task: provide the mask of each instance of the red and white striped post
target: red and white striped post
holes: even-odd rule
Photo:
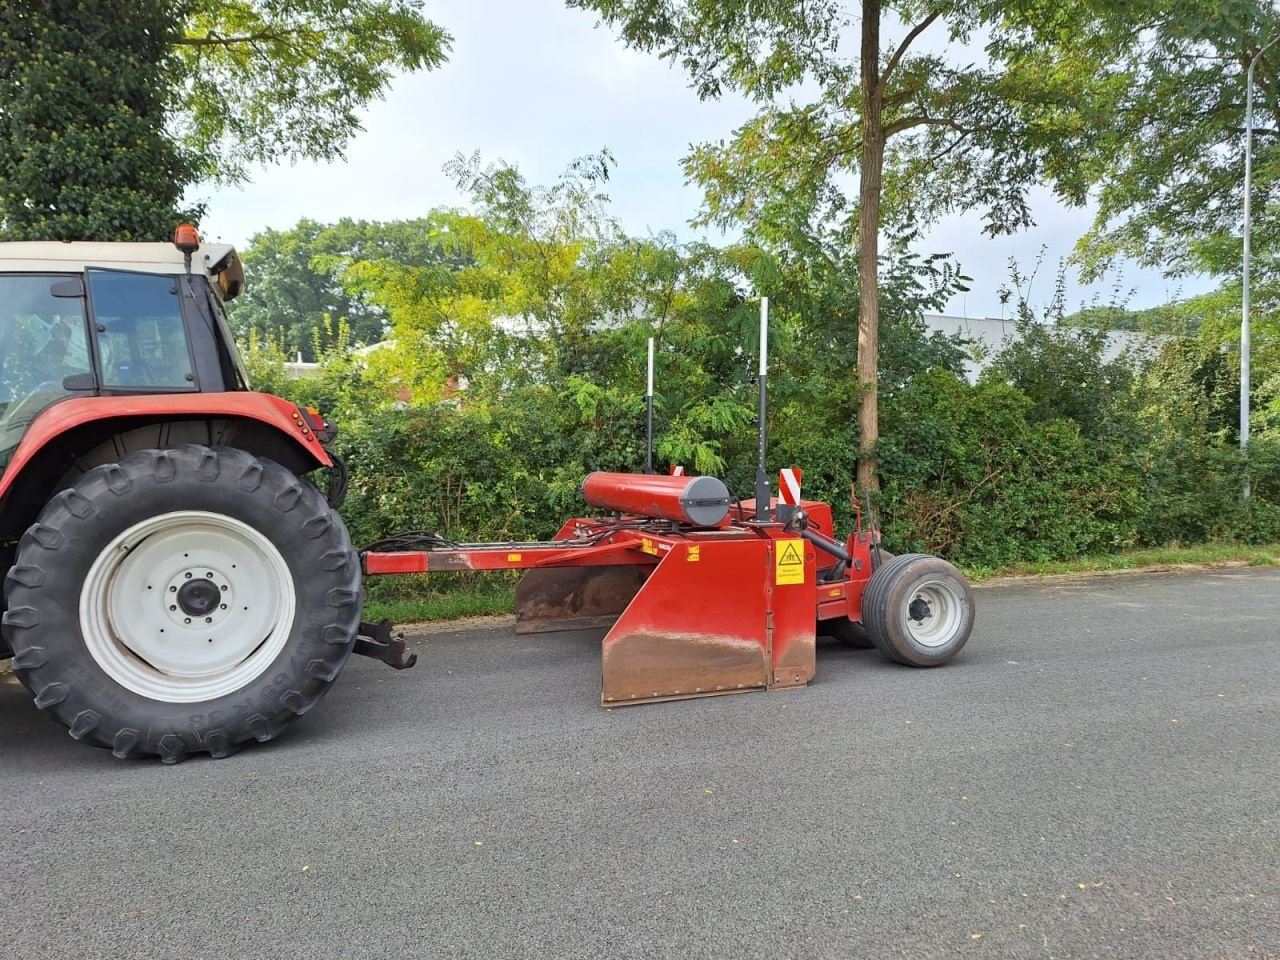
[[[789,522],[795,510],[799,508],[801,500],[801,489],[802,471],[798,468],[784,468],[780,470],[778,487],[779,493],[777,512],[777,521],[784,523]]]
[[[683,465],[671,465],[669,468],[669,475],[678,477],[685,475],[685,469]]]
[[[793,506],[799,506],[801,497],[801,490],[802,470],[798,468],[783,468],[779,475],[779,497],[782,504]]]

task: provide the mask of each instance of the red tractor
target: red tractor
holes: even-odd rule
[[[391,537],[356,552],[336,508],[346,481],[343,467],[326,449],[335,429],[315,411],[251,390],[222,308],[243,286],[243,271],[231,246],[200,243],[191,227],[181,227],[173,243],[0,243],[0,535],[5,583],[1,652],[41,709],[66,726],[74,739],[109,748],[117,757],[156,756],[171,764],[197,752],[226,757],[247,742],[271,740],[324,696],[354,651],[403,669],[415,663],[389,625],[361,622],[361,575],[480,570],[527,570],[517,590],[516,632],[603,627],[601,704],[611,706],[806,685],[815,675],[815,640],[819,632],[877,648],[888,658],[916,667],[946,664],[965,645],[974,621],[973,595],[958,570],[936,557],[885,555],[873,526],[837,541],[828,504],[800,500],[799,471],[783,470],[780,503],[765,476],[767,303],[762,303],[758,460],[754,499],[737,501],[715,477],[656,476],[644,474],[592,474],[582,496],[599,514],[568,520],[552,542],[471,544],[417,531]],[[652,351],[650,347],[649,442],[652,450]],[[329,471],[326,493],[311,479]]]
[[[109,748],[119,757],[157,755],[172,763],[195,751],[224,757],[248,740],[269,741],[322,697],[346,663],[357,638],[361,607],[361,564],[333,504],[305,475],[337,468],[325,445],[333,429],[316,414],[273,396],[251,392],[222,307],[243,285],[243,270],[231,246],[200,243],[193,230],[181,227],[173,243],[0,243],[0,531],[6,575],[1,652],[42,709],[67,726],[75,739]]]

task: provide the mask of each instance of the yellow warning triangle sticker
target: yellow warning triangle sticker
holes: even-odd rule
[[[779,566],[798,565],[803,565],[803,560],[795,541],[789,541],[783,549],[780,557],[777,562]]]

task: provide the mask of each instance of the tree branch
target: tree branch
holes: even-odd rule
[[[896,134],[918,126],[945,126],[959,133],[969,135],[977,132],[977,128],[965,127],[953,119],[933,117],[926,115],[911,115],[884,126],[884,135],[886,139]]]
[[[967,141],[971,135],[971,132],[963,132],[947,145],[924,161],[924,166],[931,166],[942,160],[956,150],[959,146]]]
[[[879,90],[883,89],[913,41],[939,17],[940,13],[935,11],[914,27],[910,31],[894,52],[879,79],[878,84]]]
[[[253,44],[260,41],[285,42],[297,34],[297,30],[281,32],[267,32],[229,37],[224,37],[212,32],[202,37],[182,37],[173,41],[177,44],[196,47],[217,46],[229,47],[235,45],[245,43]]]

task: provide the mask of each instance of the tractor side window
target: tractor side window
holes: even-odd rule
[[[169,276],[90,270],[88,274],[104,387],[131,389],[192,389],[194,378],[190,351],[182,315],[177,278]]]
[[[26,429],[39,413],[55,402],[92,383],[91,366],[87,340],[82,297],[53,297],[52,288],[60,279],[54,275],[0,275],[0,464],[6,463]]]

